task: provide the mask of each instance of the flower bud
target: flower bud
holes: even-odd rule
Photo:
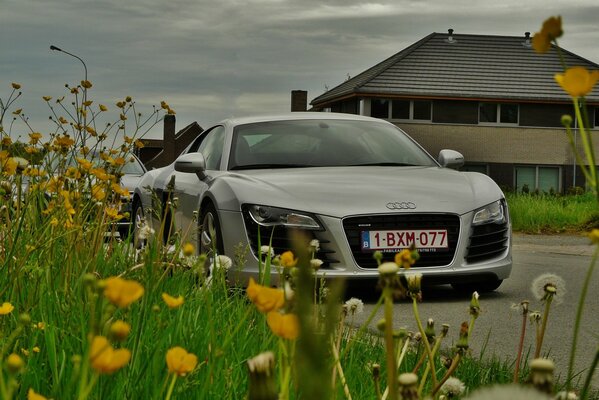
[[[7,370],[11,373],[15,374],[20,372],[24,367],[25,363],[21,357],[14,353],[12,353],[7,357],[6,364]]]
[[[386,320],[383,318],[378,321],[376,326],[379,331],[384,332],[386,327]]]
[[[570,127],[572,124],[573,120],[571,116],[567,114],[561,116],[561,124],[566,127]]]

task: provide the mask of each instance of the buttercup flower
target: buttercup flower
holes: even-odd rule
[[[254,279],[250,278],[249,284],[246,291],[248,297],[260,312],[266,313],[283,307],[285,301],[284,292],[282,289],[269,288],[255,283]]]
[[[583,97],[592,91],[594,86],[599,79],[599,70],[590,71],[585,68],[580,66],[576,66],[567,69],[564,74],[558,73],[554,76],[556,81],[569,95],[575,98]]]
[[[114,340],[120,341],[124,341],[128,336],[131,330],[131,325],[126,322],[121,320],[117,320],[111,325],[110,330],[111,335]]]
[[[450,398],[461,396],[465,390],[465,386],[463,382],[457,378],[451,377],[440,387],[440,392]]]
[[[14,353],[12,353],[7,357],[6,362],[6,366],[10,373],[18,373],[24,368],[25,364],[22,358],[18,355]]]
[[[179,376],[184,376],[194,370],[197,364],[198,360],[196,355],[189,353],[181,347],[176,346],[172,348],[167,351],[166,356],[166,361],[169,372],[175,374]]]
[[[172,309],[178,308],[184,303],[184,299],[183,296],[173,297],[166,293],[162,293],[162,298],[169,308]]]
[[[346,313],[353,315],[362,313],[364,309],[364,306],[363,301],[357,298],[353,297],[348,300],[347,300],[344,305],[344,309],[348,312]]]
[[[126,280],[119,277],[109,277],[105,282],[104,296],[112,303],[120,308],[124,308],[140,298],[144,293],[144,289],[142,285],[135,281],[131,280]]]
[[[537,277],[532,283],[531,290],[536,299],[541,301],[545,301],[551,296],[555,304],[559,304],[561,303],[566,292],[565,285],[565,281],[560,277],[551,273],[546,273]]]
[[[108,109],[105,105],[99,104],[99,107],[100,111],[104,112],[108,110]]]
[[[132,353],[127,349],[114,349],[105,336],[95,336],[93,339],[90,352],[90,359],[91,365],[97,372],[105,374],[110,374],[125,366],[129,361]]]
[[[81,86],[86,89],[88,89],[92,87],[92,83],[88,80],[82,80],[81,82]]]
[[[394,260],[397,265],[405,269],[409,269],[416,261],[411,250],[407,249],[404,249],[395,255],[395,259]]]
[[[13,89],[17,90],[21,88],[21,85],[17,83],[14,83],[14,81],[11,85]]]
[[[544,21],[541,31],[536,33],[535,34],[532,41],[532,45],[534,49],[537,53],[544,53],[548,51],[550,47],[552,41],[561,36],[563,33],[561,26],[561,16],[556,17],[551,17]]]
[[[593,229],[588,235],[589,238],[593,244],[599,244],[599,229]]]
[[[187,257],[191,256],[195,253],[195,249],[194,245],[188,242],[189,243],[185,243],[182,247],[182,251],[183,255]]]
[[[14,310],[14,306],[10,303],[8,302],[4,302],[0,308],[0,315],[5,315],[9,314]]]
[[[280,265],[286,268],[290,268],[295,267],[298,261],[298,260],[291,251],[287,251],[283,253],[282,253],[279,258]]]
[[[267,314],[267,323],[272,332],[277,336],[282,338],[291,340],[296,339],[299,335],[299,321],[298,317],[294,314],[282,314],[277,311],[272,311]]]
[[[27,400],[47,400],[47,398],[37,393],[31,388],[29,388],[27,396]]]

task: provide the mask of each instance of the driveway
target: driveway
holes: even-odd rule
[[[482,313],[476,322],[471,343],[472,354],[475,358],[481,355],[486,358],[493,356],[514,362],[520,334],[521,316],[510,307],[517,302],[530,299],[530,310],[542,310],[542,304],[533,297],[530,288],[531,282],[542,273],[551,272],[565,278],[567,292],[561,304],[552,306],[543,348],[545,353],[555,361],[558,374],[566,375],[568,365],[574,322],[582,284],[595,248],[585,236],[563,235],[556,236],[515,234],[513,240],[513,255],[514,261],[512,275],[496,292],[481,294],[480,300]],[[445,344],[450,345],[457,340],[460,323],[469,319],[468,311],[469,297],[457,295],[448,285],[425,289],[420,311],[422,319],[433,318],[438,330],[444,322],[452,326]],[[594,273],[585,305],[579,339],[575,368],[578,371],[589,367],[599,344],[599,269]],[[395,327],[417,331],[410,304],[404,301],[395,306]],[[534,327],[528,323],[525,344],[525,355],[528,348],[534,354]],[[355,321],[359,324],[364,323],[374,304],[374,299],[369,299],[362,314]],[[374,321],[378,321],[383,316],[380,310]],[[597,371],[595,381],[599,381],[599,371]]]

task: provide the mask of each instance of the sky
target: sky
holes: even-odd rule
[[[50,111],[42,96],[60,97],[65,94],[65,83],[74,84],[84,79],[84,67],[77,59],[49,49],[52,44],[84,59],[93,87],[87,96],[96,103],[106,104],[115,118],[116,102],[130,95],[135,100],[138,111],[147,116],[164,99],[176,113],[178,130],[195,121],[206,128],[228,117],[289,111],[291,90],[308,90],[308,101],[396,53],[432,32],[446,32],[449,27],[457,34],[479,34],[521,36],[539,31],[544,18],[561,14],[565,33],[560,42],[561,47],[599,64],[599,1],[595,0],[421,0],[332,0],[166,0],[0,0],[0,99],[6,101],[11,91],[11,81],[21,84],[22,95],[13,108],[22,108],[33,130],[46,133],[53,129],[48,120]],[[26,135],[30,129],[18,121],[10,128],[13,138]],[[163,125],[159,124],[146,134],[146,138],[161,138]],[[4,125],[7,132],[9,122],[5,117]]]

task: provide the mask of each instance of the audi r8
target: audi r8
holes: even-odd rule
[[[375,251],[382,251],[386,260],[392,260],[395,253],[405,248],[416,247],[421,257],[412,269],[423,274],[423,283],[451,284],[458,290],[494,291],[511,273],[511,226],[505,197],[494,181],[484,174],[456,170],[465,163],[463,156],[454,150],[442,150],[436,160],[400,128],[380,119],[345,114],[304,112],[265,117],[245,117],[225,120],[200,134],[171,165],[147,172],[136,187],[133,200],[134,215],[138,224],[143,218],[152,220],[147,211],[161,201],[168,223],[205,252],[215,248],[222,254],[233,256],[240,243],[251,250],[245,266],[240,271],[229,271],[244,281],[258,274],[259,234],[263,245],[271,242],[277,255],[292,248],[288,234],[289,230],[302,230],[320,243],[316,257],[324,262],[317,273],[331,279],[342,278],[350,280],[373,279],[378,278],[377,261],[372,257]],[[164,206],[171,200],[176,207]]]

